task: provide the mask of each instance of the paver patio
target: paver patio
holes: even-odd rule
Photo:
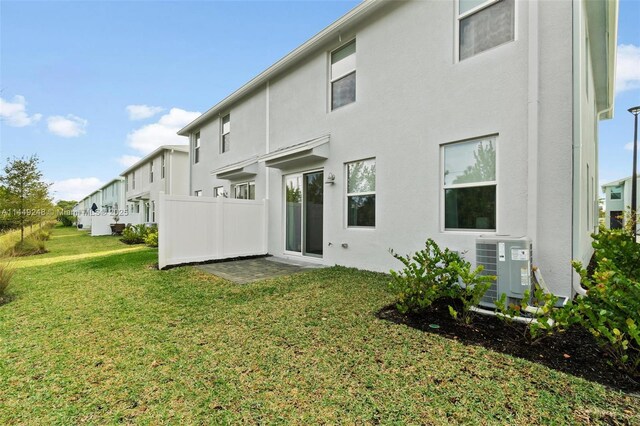
[[[197,269],[209,273],[236,283],[243,284],[289,275],[321,267],[321,265],[306,262],[292,261],[276,257],[260,257],[262,258],[244,259],[200,265],[196,266]]]

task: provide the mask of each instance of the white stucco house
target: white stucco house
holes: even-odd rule
[[[159,193],[178,195],[187,195],[189,190],[189,145],[166,145],[158,148],[125,170],[121,174],[125,181],[125,195],[124,199],[129,213],[125,223],[138,224],[144,223],[151,224],[159,222],[158,201]]]
[[[629,219],[628,215],[631,205],[632,183],[632,176],[610,182],[601,186],[602,191],[605,196],[605,227],[612,229],[618,229],[623,227]],[[640,202],[640,177],[637,178],[636,192],[637,202]],[[640,225],[638,229],[640,230]]]
[[[235,91],[178,132],[190,142],[190,195],[266,200],[266,253],[330,265],[337,264],[384,272],[401,267],[388,253],[389,248],[404,254],[420,249],[429,236],[440,244],[463,252],[472,263],[483,263],[488,249],[498,271],[511,260],[525,262],[513,270],[520,287],[520,272],[530,270],[531,262],[541,270],[554,294],[571,297],[580,285],[571,265],[572,258],[587,262],[592,254],[590,235],[597,228],[598,120],[612,118],[618,1],[546,1],[490,0],[397,1],[367,0]],[[520,241],[527,252],[505,251],[504,241]]]

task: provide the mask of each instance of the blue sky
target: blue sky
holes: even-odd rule
[[[47,181],[55,182],[56,198],[79,198],[116,176],[128,165],[161,143],[186,143],[185,139],[174,135],[177,130],[356,5],[357,1],[175,1],[90,1],[42,2],[1,0],[0,5],[0,97],[2,101],[0,128],[0,166],[8,157],[39,154]],[[633,117],[625,109],[640,103],[640,0],[621,0],[620,5],[619,45],[625,46],[619,59],[621,85],[627,89],[617,94],[615,119],[601,123],[600,182],[610,181],[631,174],[631,151],[625,148],[633,139]]]

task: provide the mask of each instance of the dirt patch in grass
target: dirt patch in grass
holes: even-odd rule
[[[605,385],[618,390],[636,393],[640,392],[640,377],[633,377],[611,365],[611,360],[607,353],[600,349],[591,335],[582,328],[574,327],[565,332],[552,335],[533,343],[528,343],[524,337],[525,326],[521,324],[506,325],[495,317],[481,315],[477,315],[469,327],[455,321],[450,315],[448,308],[450,301],[438,300],[422,314],[400,314],[394,305],[387,306],[378,312],[379,318],[427,332],[444,336],[471,345],[481,346],[499,352],[541,364],[553,369]]]

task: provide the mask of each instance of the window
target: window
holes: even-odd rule
[[[199,161],[200,140],[200,132],[199,132],[195,134],[194,139],[194,164],[198,163]]]
[[[376,168],[375,159],[361,160],[346,164],[347,182],[347,227],[375,227],[375,206]]]
[[[226,114],[222,119],[221,138],[221,152],[224,153],[230,151],[230,114]]]
[[[136,185],[135,174],[135,170],[132,174],[132,189],[136,190],[135,189]]]
[[[152,201],[151,204],[151,222],[154,223],[156,222],[155,215],[155,201]]]
[[[125,176],[125,186],[127,192],[129,189],[129,180],[128,176],[129,175]]]
[[[197,197],[201,197],[202,195],[202,190],[196,190],[195,192],[194,190],[194,195]]]
[[[458,0],[459,7],[458,16],[459,38],[459,59],[462,60],[507,42],[514,40],[514,8],[515,0]]]
[[[161,179],[164,179],[165,177],[165,162],[166,160],[164,152],[161,157]]]
[[[354,40],[331,53],[331,109],[333,110],[356,101],[356,41]]]
[[[153,183],[154,179],[153,170],[153,161],[150,162],[149,175],[149,179],[150,183]]]
[[[224,188],[223,186],[213,187],[213,195],[215,198],[220,197],[224,197]]]
[[[237,199],[244,199],[255,200],[255,182],[245,182],[247,183],[236,184],[234,190],[236,200]]]
[[[615,186],[617,187],[612,187],[610,191],[610,199],[613,200],[621,200],[622,198],[622,187],[620,186]]]
[[[496,230],[496,159],[495,148],[496,136],[446,145],[443,148],[443,171],[444,215],[445,229]]]

